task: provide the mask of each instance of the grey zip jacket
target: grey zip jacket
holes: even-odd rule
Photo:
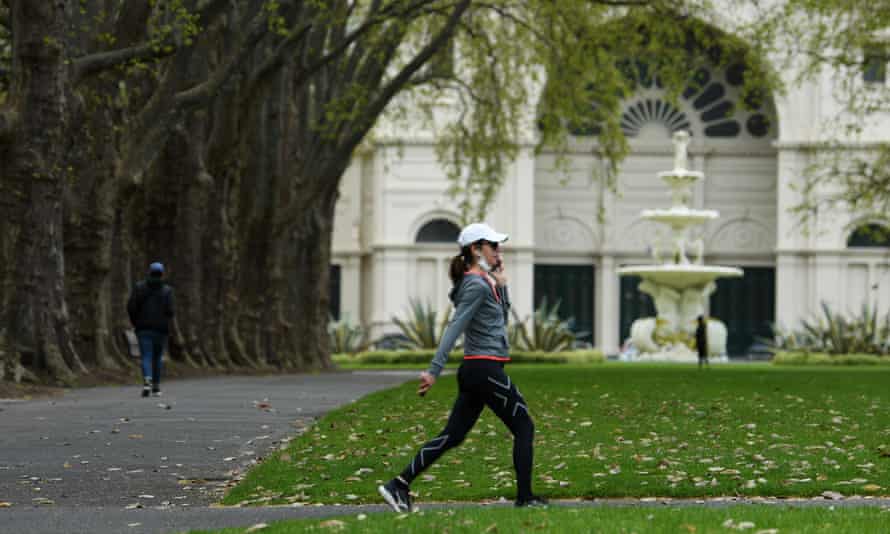
[[[481,276],[473,273],[466,273],[460,284],[452,289],[449,296],[454,304],[454,311],[440,342],[436,353],[427,371],[438,378],[447,361],[448,355],[461,334],[464,334],[464,357],[485,356],[495,360],[509,361],[509,345],[506,327],[510,308],[509,294],[506,287],[494,287]]]

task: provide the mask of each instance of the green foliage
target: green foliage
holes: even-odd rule
[[[439,315],[429,302],[424,303],[412,297],[409,301],[408,317],[404,319],[392,316],[392,320],[398,327],[407,340],[400,341],[400,347],[408,349],[433,349],[437,348],[448,322],[450,315],[450,306],[439,320]]]
[[[774,352],[781,350],[807,353],[811,352],[835,355],[855,354],[890,355],[890,313],[881,319],[876,309],[864,302],[858,315],[847,316],[831,310],[827,303],[821,303],[822,315],[801,322],[801,330],[787,332],[776,326],[773,327],[774,335],[772,342]]]
[[[890,144],[884,140],[872,143],[873,136],[865,135],[865,129],[879,122],[874,119],[890,111],[890,85],[885,81],[865,82],[864,73],[870,66],[883,65],[885,77],[890,51],[887,30],[890,25],[890,3],[886,0],[868,1],[852,0],[786,0],[759,16],[766,34],[763,38],[775,42],[773,56],[778,60],[777,69],[797,73],[796,83],[817,82],[838,102],[836,115],[829,117],[812,138],[825,140],[811,147],[810,160],[803,183],[793,184],[802,196],[793,209],[806,231],[817,216],[841,208],[851,213],[885,216],[890,210]],[[831,77],[823,76],[828,70]]]
[[[337,353],[354,354],[367,349],[369,342],[367,331],[359,324],[354,325],[345,317],[338,321],[334,321],[333,318],[329,321],[328,328],[330,339],[331,353]]]
[[[872,354],[830,354],[814,352],[788,352],[783,351],[776,353],[772,361],[774,365],[802,366],[807,365],[849,366],[870,365],[890,365],[890,356],[879,356]]]
[[[373,351],[363,352],[354,356],[340,355],[334,354],[333,362],[340,364],[408,364],[427,365],[435,355],[435,350],[409,350],[407,351]],[[603,353],[597,350],[580,350],[576,351],[551,352],[533,351],[510,351],[511,363],[545,363],[560,364],[571,363],[575,364],[592,363],[601,363],[605,361]],[[463,351],[452,351],[448,358],[448,363],[454,364],[462,362],[463,357]]]
[[[161,2],[157,2],[152,11],[149,23],[151,45],[158,52],[172,53],[177,47],[188,46],[192,44],[194,39],[201,31],[199,14],[190,10],[189,5],[183,0],[169,0]]]
[[[514,322],[508,327],[509,345],[522,351],[545,352],[558,352],[570,350],[575,344],[578,338],[585,334],[573,332],[574,318],[564,320],[560,318],[558,313],[560,301],[555,302],[552,307],[548,307],[546,296],[531,318],[532,324],[532,330],[530,334],[525,321],[520,320],[513,310]]]

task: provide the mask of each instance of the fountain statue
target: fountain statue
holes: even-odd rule
[[[676,361],[697,362],[697,353],[694,346],[695,319],[700,315],[704,315],[705,301],[716,288],[714,280],[723,277],[738,277],[743,274],[739,268],[703,265],[704,243],[700,238],[690,242],[689,229],[718,217],[718,211],[691,209],[692,187],[696,181],[705,178],[702,172],[688,170],[687,148],[690,138],[689,132],[679,131],[673,134],[674,154],[674,169],[657,175],[671,187],[672,206],[668,209],[643,210],[640,217],[667,225],[671,231],[671,252],[667,254],[656,245],[651,248],[655,264],[626,266],[618,270],[619,275],[636,275],[643,279],[638,288],[653,298],[657,316],[638,319],[631,325],[631,338],[639,353],[638,360]],[[709,317],[707,324],[708,352],[713,360],[726,360],[726,326],[718,320]],[[689,248],[694,249],[694,262],[689,262]]]

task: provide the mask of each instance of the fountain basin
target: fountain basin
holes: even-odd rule
[[[718,278],[727,277],[741,277],[744,272],[740,269],[732,267],[689,264],[672,264],[670,265],[634,265],[621,268],[617,271],[619,275],[635,275],[647,280],[681,290],[688,288],[704,286]]]
[[[641,218],[669,225],[674,228],[681,229],[693,225],[697,225],[719,217],[719,213],[715,210],[666,209],[651,209],[641,211]]]

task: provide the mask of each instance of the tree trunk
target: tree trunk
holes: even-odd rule
[[[75,372],[86,371],[75,349],[69,331],[64,281],[62,199],[67,175],[64,154],[68,97],[66,93],[68,71],[64,49],[64,3],[43,1],[17,0],[12,2],[13,44],[16,77],[10,96],[21,117],[6,161],[1,163],[6,172],[4,179],[16,193],[22,208],[14,211],[19,229],[14,247],[16,252],[12,271],[14,290],[7,309],[8,338],[14,359],[17,353],[24,363],[34,363],[48,372],[53,379],[65,383],[73,381]]]
[[[206,212],[215,209],[208,201],[213,180],[204,167],[201,155],[201,148],[203,141],[203,120],[192,117],[171,138],[164,152],[162,171],[173,182],[179,200],[175,213],[171,213],[176,231],[172,262],[176,268],[173,274],[176,288],[177,324],[187,351],[196,363],[211,366],[229,366],[227,354],[207,350],[205,333],[203,329],[203,294],[205,287],[202,251],[202,242],[209,237],[206,231]]]
[[[327,327],[329,316],[329,290],[331,247],[337,188],[327,185],[328,192],[315,198],[311,205],[306,206],[293,231],[293,238],[287,263],[293,270],[289,276],[291,302],[296,304],[291,308],[293,321],[291,335],[300,367],[310,369],[329,369],[333,367],[330,355],[330,343]],[[332,183],[337,184],[339,180],[333,179]]]
[[[116,312],[113,273],[120,263],[125,262],[125,256],[115,252],[115,222],[119,192],[115,172],[112,131],[114,124],[107,110],[98,106],[88,109],[79,108],[72,121],[69,146],[68,165],[77,171],[76,190],[69,191],[65,198],[65,259],[68,267],[66,274],[66,299],[71,310],[71,326],[75,334],[75,346],[87,366],[105,369],[119,370],[133,364],[124,357],[120,343],[115,343],[114,332],[120,335],[121,325],[115,319]],[[109,89],[97,84],[89,90],[98,91]]]

